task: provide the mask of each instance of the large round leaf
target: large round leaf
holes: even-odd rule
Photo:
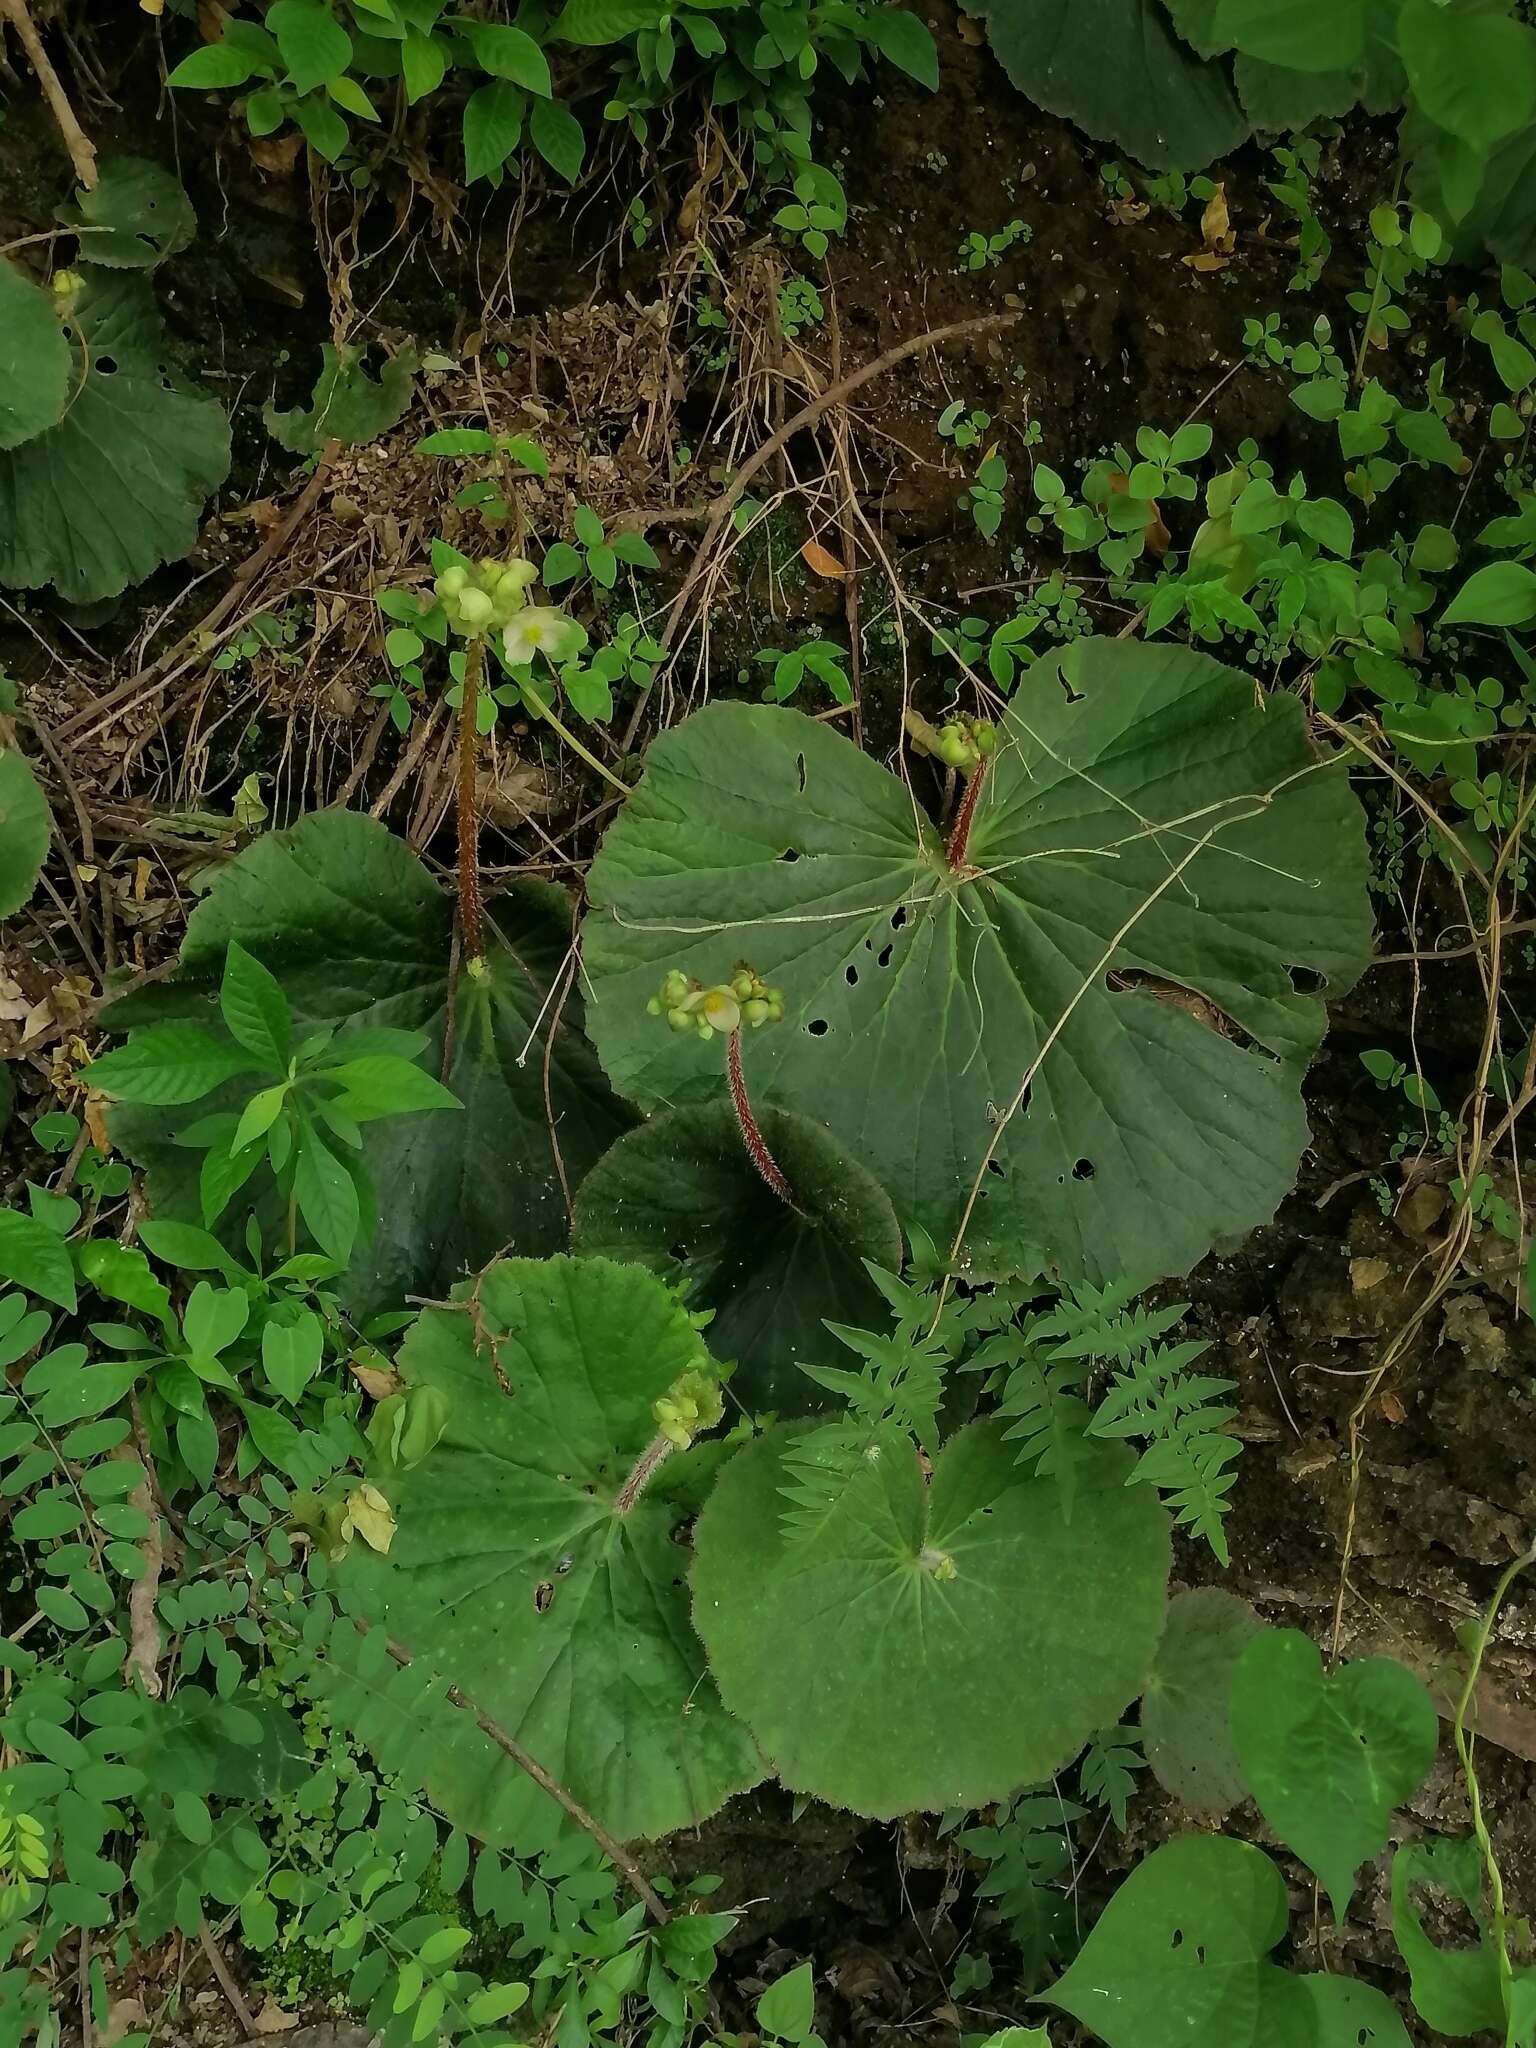
[[[50,833],[49,809],[27,761],[16,749],[0,745],[0,917],[10,917],[30,899],[47,853]]]
[[[900,1231],[888,1198],[866,1170],[815,1123],[791,1112],[764,1109],[759,1124],[769,1150],[796,1195],[792,1208],[768,1188],[753,1166],[729,1106],[712,1104],[661,1113],[620,1140],[584,1181],[577,1202],[574,1249],[639,1263],[669,1279],[691,1285],[691,1302],[714,1312],[708,1335],[713,1353],[736,1364],[730,1391],[750,1412],[800,1415],[822,1405],[824,1397],[795,1362],[825,1363],[838,1348],[822,1326],[827,1320],[883,1328],[889,1312],[863,1261],[897,1271],[903,1255]]]
[[[618,1838],[653,1837],[696,1822],[762,1775],[749,1734],[722,1709],[689,1620],[685,1551],[678,1540],[716,1451],[707,1442],[671,1459],[626,1515],[615,1501],[636,1460],[657,1434],[651,1406],[683,1374],[708,1362],[698,1331],[662,1283],[635,1267],[561,1257],[546,1261],[508,1260],[489,1268],[461,1309],[424,1312],[398,1359],[409,1385],[438,1388],[449,1403],[446,1433],[428,1459],[390,1486],[398,1528],[388,1556],[351,1552],[341,1576],[351,1596],[419,1662],[459,1686]],[[424,1772],[432,1797],[454,1821],[484,1840],[513,1842],[542,1825],[542,1793],[498,1752],[453,1748]]]
[[[1088,1446],[1070,1524],[1052,1482],[1023,1477],[1000,1424],[975,1423],[949,1440],[926,1481],[915,1448],[898,1439],[856,1466],[818,1515],[785,1515],[793,1452],[805,1428],[780,1428],[742,1449],[727,1467],[697,1524],[693,1614],[725,1703],[749,1725],[773,1768],[788,1787],[878,1819],[910,1810],[979,1806],[1049,1777],[1141,1692],[1162,1624],[1170,1547],[1167,1518],[1147,1488],[1126,1485],[1132,1459],[1121,1446]]]
[[[1250,132],[1224,64],[1205,61],[1174,32],[1161,0],[966,0],[986,20],[995,54],[1015,85],[1036,104],[1079,125],[1096,140],[1121,147],[1151,169],[1198,170],[1238,146]]]
[[[883,1182],[899,1213],[948,1245],[977,1186],[965,1243],[977,1265],[1008,1271],[1041,1254],[1068,1280],[1141,1282],[1190,1267],[1212,1245],[1267,1219],[1290,1184],[1307,1134],[1297,1081],[1326,1023],[1320,990],[1338,993],[1361,971],[1370,935],[1362,818],[1341,766],[1316,759],[1293,697],[1255,701],[1253,681],[1185,648],[1087,641],[1035,665],[1006,714],[959,873],[904,784],[830,728],[789,709],[710,704],[654,743],[643,778],[592,866],[584,943],[594,1039],[613,1084],[644,1107],[707,1098],[724,1086],[715,1049],[658,1026],[644,1007],[666,969],[677,965],[712,984],[742,958],[785,991],[786,1021],[753,1034],[753,1095],[817,1117]],[[998,1120],[1029,1075],[1028,1103],[998,1134]]]
[[[84,604],[115,595],[162,564],[185,556],[196,539],[202,504],[229,472],[229,423],[217,402],[180,381],[167,363],[152,288],[141,273],[91,271],[75,297],[58,305],[63,335],[73,355],[71,395],[59,423],[0,456],[0,584],[32,589],[50,582],[71,602]]]
[[[188,923],[177,980],[112,1012],[114,1026],[210,1012],[230,938],[238,939],[280,978],[301,1036],[322,1026],[426,1030],[426,1063],[462,1101],[466,1113],[393,1118],[366,1126],[364,1155],[381,1210],[377,1230],[353,1260],[345,1284],[353,1305],[363,1311],[411,1292],[439,1293],[504,1247],[535,1255],[563,1248],[568,1238],[566,1195],[628,1124],[581,1033],[581,1001],[573,988],[554,1027],[554,988],[569,954],[570,910],[562,893],[537,884],[523,884],[493,904],[488,975],[477,981],[460,969],[450,983],[454,907],[403,842],[366,816],[335,810],[312,814],[291,830],[264,835],[226,868]],[[174,1145],[174,1131],[205,1116],[207,1103],[176,1111],[117,1111],[113,1121],[125,1150],[151,1167],[151,1196],[160,1211],[198,1217],[197,1153]]]
[[[0,451],[13,449],[53,425],[63,413],[69,389],[71,358],[49,295],[6,260],[0,258]]]

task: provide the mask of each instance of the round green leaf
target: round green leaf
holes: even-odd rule
[[[1307,1132],[1297,1082],[1326,1022],[1318,985],[1336,995],[1361,971],[1370,935],[1362,818],[1341,765],[1318,762],[1293,697],[1254,702],[1253,682],[1186,648],[1086,641],[1040,662],[1004,718],[959,873],[903,783],[829,727],[788,709],[715,702],[663,735],[591,870],[584,944],[594,1041],[615,1087],[646,1109],[722,1093],[719,1052],[656,1024],[645,1004],[673,966],[712,985],[744,959],[786,994],[786,1021],[753,1037],[753,1098],[815,1116],[883,1183],[898,1213],[947,1247],[976,1188],[965,1244],[976,1266],[1011,1272],[1042,1256],[1067,1280],[1144,1282],[1180,1270],[1270,1215],[1291,1182]],[[999,1135],[997,1120],[1031,1075],[1027,1104]]]
[[[577,1200],[574,1249],[634,1263],[691,1288],[690,1302],[713,1311],[708,1338],[714,1354],[736,1364],[731,1393],[749,1412],[800,1415],[824,1403],[814,1383],[795,1368],[798,1359],[821,1364],[838,1348],[822,1326],[827,1320],[883,1328],[888,1311],[863,1262],[899,1270],[903,1250],[894,1211],[877,1182],[818,1125],[788,1111],[764,1110],[759,1121],[764,1142],[797,1196],[791,1209],[763,1182],[748,1155],[731,1109],[723,1103],[664,1112],[624,1136],[584,1180]]]
[[[1248,1794],[1229,1731],[1232,1672],[1245,1646],[1262,1625],[1248,1602],[1213,1586],[1182,1591],[1173,1598],[1141,1707],[1141,1725],[1147,1762],[1161,1785],[1197,1814],[1222,1815]]]
[[[1190,1835],[1167,1843],[1140,1862],[1116,1891],[1072,1965],[1041,1998],[1076,2017],[1110,2048],[1329,2048],[1408,2048],[1408,2037],[1390,2003],[1373,1986],[1332,1977],[1294,1977],[1265,1959],[1287,1930],[1286,1886],[1271,1859],[1249,1844],[1221,1837]]]
[[[422,1664],[458,1685],[619,1838],[653,1837],[698,1821],[762,1774],[750,1737],[722,1709],[689,1621],[682,1531],[717,1453],[707,1444],[670,1458],[627,1516],[616,1513],[616,1499],[636,1460],[657,1435],[651,1406],[683,1374],[708,1362],[699,1333],[666,1288],[639,1268],[561,1257],[547,1261],[509,1260],[491,1267],[474,1290],[482,1347],[469,1308],[424,1312],[403,1346],[398,1364],[410,1387],[436,1386],[449,1400],[447,1428],[432,1456],[389,1486],[399,1529],[387,1557],[352,1551],[341,1574],[354,1599]],[[426,1784],[445,1814],[486,1841],[517,1841],[547,1797],[491,1744],[455,1746],[427,1763]]]
[[[0,746],[0,917],[11,917],[29,901],[47,854],[50,832],[48,807],[26,758],[13,748]]]
[[[188,245],[195,232],[197,217],[179,180],[157,163],[144,158],[116,157],[102,161],[97,186],[79,191],[75,207],[63,217],[82,230],[80,261],[111,268],[148,269]],[[217,53],[211,49],[202,54],[209,57]]]
[[[980,1422],[963,1429],[942,1450],[926,1483],[914,1447],[894,1438],[877,1458],[861,1460],[828,1509],[806,1518],[785,1514],[792,1454],[805,1428],[782,1428],[748,1445],[731,1461],[697,1523],[693,1614],[726,1705],[745,1720],[785,1785],[877,1819],[912,1810],[983,1805],[1052,1775],[1100,1728],[1113,1725],[1144,1684],[1163,1619],[1169,1548],[1168,1520],[1148,1489],[1125,1484],[1133,1460],[1121,1446],[1091,1445],[1084,1451],[1074,1518],[1064,1521],[1054,1484],[1022,1476],[1000,1426]]]
[[[165,562],[182,558],[195,542],[202,503],[229,472],[229,424],[219,404],[177,380],[164,354],[159,320],[148,280],[132,271],[90,272],[74,300],[60,306],[63,336],[74,352],[73,395],[59,423],[0,457],[0,584],[29,589],[50,583],[71,603],[88,604],[117,594]]]
[[[1250,132],[1224,65],[1204,61],[1175,33],[1160,0],[978,0],[971,0],[971,8],[986,19],[994,52],[1013,83],[1036,104],[1079,125],[1097,141],[1113,143],[1153,170],[1197,170],[1235,148]]]
[[[1358,1660],[1326,1675],[1317,1647],[1299,1630],[1266,1630],[1251,1641],[1236,1664],[1231,1697],[1231,1731],[1240,1766],[1266,1821],[1323,1881],[1340,1923],[1354,1889],[1357,1868],[1386,1846],[1391,1810],[1417,1792],[1434,1761],[1439,1724],[1432,1700],[1422,1683],[1401,1664],[1383,1657]]]
[[[310,815],[289,831],[265,834],[226,868],[189,920],[177,980],[113,1011],[113,1028],[205,1013],[208,996],[221,982],[227,945],[233,937],[276,974],[293,1013],[295,1038],[337,1026],[337,1058],[348,1056],[347,1034],[382,1027],[427,1033],[421,1064],[462,1102],[465,1109],[390,1117],[365,1125],[362,1156],[379,1199],[380,1221],[349,1264],[345,1292],[360,1313],[410,1293],[439,1294],[506,1245],[531,1255],[563,1248],[569,1234],[564,1184],[574,1187],[628,1124],[581,1034],[581,1001],[573,988],[561,1009],[553,994],[569,958],[570,910],[562,893],[535,883],[521,883],[490,907],[488,973],[478,980],[461,970],[450,985],[454,907],[403,842],[365,816],[336,810]],[[148,1169],[156,1212],[199,1223],[198,1153],[175,1143],[177,1131],[209,1113],[207,1100],[173,1114],[118,1109],[113,1120],[120,1145]]]
[[[55,424],[63,413],[68,393],[72,357],[49,294],[10,262],[0,258],[0,450],[14,449]]]

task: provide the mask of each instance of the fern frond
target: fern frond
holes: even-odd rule
[[[1066,1892],[1060,1881],[1070,1869],[1071,1851],[1066,1829],[1072,1822],[1083,1817],[1085,1809],[1072,1801],[1046,1795],[1025,1795],[998,1809],[992,1825],[969,1829],[957,1837],[962,1847],[989,1865],[978,1886],[979,1897],[988,1902],[990,1916],[1004,1927],[1021,1955],[1027,1987],[1038,1981],[1047,1963],[1063,1955],[1072,1924]]]
[[[1055,1480],[1064,1520],[1070,1521],[1075,1502],[1077,1471],[1085,1453],[1089,1409],[1076,1390],[1076,1369],[1071,1365],[1046,1365],[1028,1353],[1010,1369],[999,1399],[999,1415],[1009,1421],[1004,1437],[1019,1443],[1018,1461],[1037,1476]]]
[[[1079,1785],[1083,1799],[1090,1804],[1107,1808],[1117,1829],[1124,1830],[1128,1800],[1135,1789],[1135,1773],[1146,1769],[1139,1729],[1125,1725],[1118,1725],[1094,1735],[1083,1757],[1079,1772]]]

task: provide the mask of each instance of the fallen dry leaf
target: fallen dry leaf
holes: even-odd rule
[[[400,1390],[403,1383],[398,1374],[388,1367],[363,1363],[355,1358],[349,1361],[349,1369],[368,1396],[375,1401],[381,1401]]]
[[[1223,183],[1218,183],[1202,213],[1201,222],[1202,238],[1207,248],[1223,255],[1231,254],[1235,245],[1235,236],[1231,228],[1229,210]]]
[[[846,578],[849,572],[845,564],[815,539],[808,539],[800,549],[801,557],[814,574],[829,580]]]
[[[1203,250],[1186,255],[1181,259],[1184,265],[1198,272],[1205,273],[1220,271],[1226,267],[1230,258],[1210,251]]]
[[[1351,1260],[1349,1268],[1351,1284],[1357,1294],[1374,1289],[1389,1277],[1392,1270],[1388,1260],[1378,1257],[1359,1257]]]
[[[109,1155],[112,1148],[107,1122],[108,1099],[94,1091],[88,1091],[83,1109],[83,1115],[88,1135],[93,1146],[104,1155]]]
[[[1391,1424],[1401,1424],[1407,1420],[1407,1412],[1403,1403],[1396,1393],[1388,1389],[1379,1396],[1379,1407],[1384,1418]]]
[[[248,154],[257,167],[272,175],[286,176],[292,172],[297,161],[302,139],[298,129],[280,135],[264,137],[246,136],[246,146]]]
[[[282,2010],[278,2005],[269,1993],[261,2010],[252,2017],[252,2028],[257,2035],[276,2035],[292,2030],[299,2025],[299,2015]]]
[[[956,25],[960,39],[972,47],[979,47],[985,42],[985,30],[983,24],[962,12],[956,21]]]

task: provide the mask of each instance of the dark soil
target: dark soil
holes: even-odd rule
[[[1198,413],[1228,451],[1252,435],[1281,474],[1334,470],[1331,437],[1288,405],[1284,380],[1242,364],[1243,316],[1278,309],[1293,337],[1324,310],[1348,333],[1344,294],[1357,283],[1348,235],[1316,292],[1287,295],[1294,260],[1256,149],[1227,176],[1236,251],[1227,268],[1198,271],[1199,208],[1118,215],[1083,140],[1027,107],[937,0],[943,86],[935,100],[884,74],[880,98],[828,106],[826,136],[842,163],[855,219],[827,264],[841,365],[863,363],[911,334],[990,311],[1018,313],[1012,327],[926,355],[863,389],[850,442],[861,504],[910,600],[938,624],[1058,559],[1027,530],[1030,421],[1056,467]],[[1399,1655],[1443,1691],[1458,1637],[1536,1521],[1536,1334],[1518,1314],[1512,1253],[1488,1232],[1363,1418],[1353,1487],[1349,1419],[1381,1348],[1422,1296],[1450,1213],[1449,1169],[1433,1144],[1392,1159],[1402,1110],[1363,1073],[1361,1049],[1413,1047],[1448,1103],[1468,1085],[1484,1014],[1473,963],[1378,966],[1340,1006],[1308,1090],[1314,1137],[1298,1188],[1273,1223],[1181,1285],[1218,1370],[1238,1382],[1244,1455],[1230,1523],[1231,1571],[1184,1545],[1179,1577],[1221,1583],[1327,1643],[1349,1543],[1339,1649]],[[151,54],[103,34],[100,55],[123,111],[96,110],[102,145],[179,158],[203,231],[170,271],[169,320],[191,362],[237,410],[238,465],[191,568],[216,573],[180,607],[150,655],[192,623],[300,480],[260,431],[258,400],[302,396],[335,311],[357,308],[361,334],[457,345],[484,332],[472,369],[430,386],[438,423],[487,407],[508,426],[536,416],[556,459],[546,502],[552,528],[576,499],[646,527],[674,578],[690,560],[709,466],[780,418],[767,375],[742,392],[688,354],[688,328],[652,316],[673,284],[669,244],[692,164],[660,181],[657,240],[639,254],[614,247],[629,166],[575,211],[536,196],[506,257],[512,196],[461,206],[393,180],[350,227],[338,201],[326,216],[352,266],[339,297],[327,284],[301,164],[263,169],[215,99],[161,113]],[[415,417],[380,449],[345,455],[283,569],[282,588],[317,604],[317,627],[292,660],[194,680],[82,736],[69,756],[117,905],[122,959],[145,967],[174,949],[198,868],[238,848],[229,799],[252,767],[266,769],[274,817],[345,792],[441,853],[445,744],[391,795],[402,747],[365,693],[381,669],[370,590],[419,573],[424,535],[455,532],[450,485],[395,459],[423,430]],[[804,1953],[828,1974],[820,2026],[830,2041],[902,2034],[942,2041],[1016,2015],[1007,1943],[986,1925],[964,1857],[925,1824],[874,1829],[763,1790],[663,1852],[678,1873],[719,1872],[745,1919],[728,1946],[725,2022],[741,2026],[760,1985]],[[756,648],[817,620],[846,641],[844,588],[808,574],[796,551],[809,535],[842,553],[836,492],[822,490],[808,516],[793,502],[711,602],[709,658],[658,710],[676,714],[699,688],[729,691]],[[1483,1684],[1481,1773],[1512,1912],[1536,1914],[1536,1616],[1517,1592],[1499,1627]],[[188,583],[178,568],[87,629],[28,599],[0,620],[0,654],[60,723],[144,659],[137,635]],[[524,757],[487,791],[490,862],[542,861],[573,875],[591,844],[590,802],[523,733]],[[1345,1929],[1312,1937],[1312,1887],[1284,1855],[1307,1961],[1374,1977],[1407,2006],[1382,1867],[1367,1875]],[[60,929],[57,952],[20,930],[0,960],[32,1003],[54,998],[60,1020],[17,1067],[23,1107],[41,1106],[69,1051],[78,958]],[[953,397],[988,411],[1015,480],[1000,542],[984,543],[955,505],[967,475],[934,423]],[[64,180],[39,109],[16,103],[0,150],[0,240],[46,225]],[[1138,1854],[1187,1823],[1155,1787],[1137,1796],[1125,1838],[1084,1827],[1083,1900],[1096,1903]],[[1389,141],[1364,129],[1330,163],[1321,203],[1348,223],[1381,191]],[[1401,1829],[1465,1833],[1468,1814],[1446,1739],[1439,1767]],[[902,672],[894,653],[866,675],[867,744],[888,749],[898,733]],[[1425,359],[1462,354],[1444,304],[1415,308],[1426,350],[1379,367],[1388,382],[1417,382]],[[995,271],[958,271],[961,236],[1019,217],[1034,231]],[[937,709],[960,680],[909,623],[914,698]],[[1416,941],[1387,918],[1384,949],[1427,948],[1456,911],[1430,880]],[[995,1984],[969,2004],[949,1996],[949,1966],[962,1946],[990,1955]],[[740,278],[783,257],[758,223],[719,238]],[[826,443],[789,446],[787,476],[821,481]],[[1507,992],[1527,1020],[1536,1009],[1530,954],[1515,959]],[[862,577],[863,622],[895,616],[883,574]],[[223,817],[196,829],[163,815],[168,798]],[[693,443],[694,469],[674,474],[667,439]],[[1273,1848],[1250,1807],[1226,1825]],[[1127,608],[1104,597],[1095,623],[1119,631]],[[805,338],[825,372],[832,339],[827,328]]]

